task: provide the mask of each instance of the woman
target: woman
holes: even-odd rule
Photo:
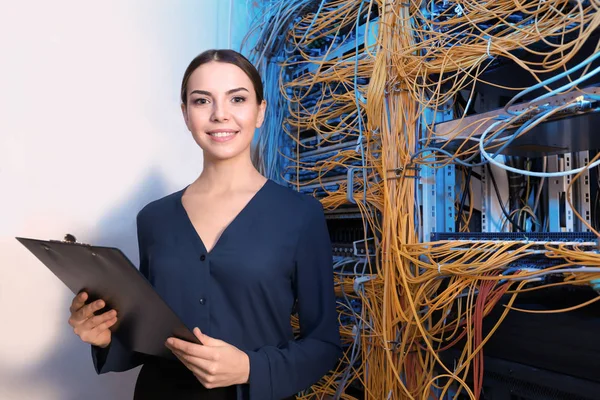
[[[147,205],[137,216],[141,271],[170,306],[194,332],[203,346],[171,338],[165,344],[180,361],[170,361],[127,351],[116,339],[112,341],[110,328],[118,319],[115,309],[94,317],[104,305],[102,299],[86,305],[87,293],[82,293],[74,298],[69,322],[78,336],[91,346],[96,372],[123,371],[144,363],[136,384],[134,399],[240,399],[263,400],[289,398],[316,382],[334,366],[341,353],[333,286],[331,247],[321,204],[313,198],[296,192],[261,176],[251,163],[250,146],[255,129],[262,125],[266,108],[260,76],[250,62],[240,54],[231,50],[208,50],[194,59],[185,72],[181,90],[181,107],[186,125],[205,155],[202,174],[186,188]],[[301,327],[300,337],[295,339],[290,324],[290,314],[297,310]]]

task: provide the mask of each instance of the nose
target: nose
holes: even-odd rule
[[[223,101],[214,101],[212,110],[211,119],[213,122],[217,122],[228,121],[229,119],[229,111],[225,102]]]

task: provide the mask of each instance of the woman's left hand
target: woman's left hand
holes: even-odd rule
[[[248,355],[234,346],[222,341],[208,336],[202,333],[199,328],[195,328],[193,332],[203,345],[195,344],[172,337],[167,340],[166,345],[189,370],[192,371],[203,386],[209,389],[247,383],[249,378],[250,367]]]

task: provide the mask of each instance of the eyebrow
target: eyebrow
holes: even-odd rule
[[[247,89],[243,87],[238,87],[240,88],[235,88],[227,91],[225,95],[229,95],[240,91],[244,91],[249,92],[248,89]],[[190,93],[191,94],[197,94],[209,96],[213,96],[212,95],[210,92],[202,90],[195,90]]]

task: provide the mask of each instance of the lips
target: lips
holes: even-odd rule
[[[232,136],[238,133],[240,131],[210,131],[212,132],[207,132],[210,136],[215,137],[227,137]]]
[[[211,140],[218,142],[225,142],[233,139],[240,131],[231,129],[214,129],[216,130],[207,131],[206,133],[210,136]]]

